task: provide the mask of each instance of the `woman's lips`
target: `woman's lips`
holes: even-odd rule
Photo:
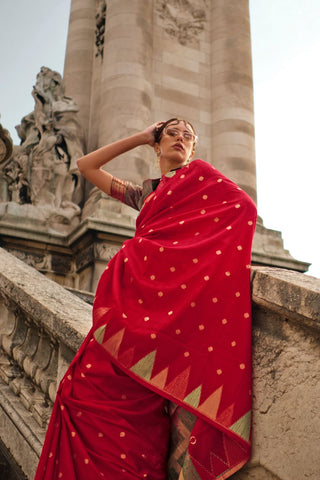
[[[182,151],[184,151],[184,148],[182,144],[178,143],[177,143],[173,145],[173,148],[178,149]]]

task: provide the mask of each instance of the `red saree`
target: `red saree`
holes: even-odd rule
[[[251,323],[250,272],[251,248],[256,218],[256,207],[247,194],[206,162],[195,160],[190,164],[162,178],[155,191],[148,195],[138,218],[135,237],[126,242],[109,263],[99,282],[93,309],[93,329],[71,365],[60,387],[35,480],[59,478],[96,478],[129,479],[133,478],[203,480],[226,479],[247,462],[250,456],[251,368]],[[131,389],[130,381],[141,390],[140,400],[118,411],[122,388]],[[138,449],[139,454],[127,465],[128,452],[122,453],[118,447],[119,427],[125,438],[127,425],[135,435],[127,446],[128,450]],[[99,450],[97,433],[103,430],[112,432],[105,445],[106,454]],[[110,365],[129,383],[117,390],[118,380],[107,376]],[[114,394],[103,390],[113,382],[117,392],[107,408],[103,402],[104,396]],[[148,469],[136,461],[141,452],[151,459]],[[151,420],[142,421],[151,404],[159,404],[157,411],[150,414]],[[131,408],[142,415],[136,422],[126,416]],[[87,420],[84,424],[76,411],[86,407]],[[84,385],[88,371],[95,373],[90,387]],[[81,439],[77,447],[70,447],[73,442],[72,432]],[[106,428],[102,427],[106,410],[111,408]],[[56,468],[48,470],[50,452],[55,462]],[[151,449],[153,435],[163,440]],[[167,478],[164,473],[168,455],[169,463]],[[169,431],[171,430],[171,449],[168,454]],[[81,451],[82,467],[76,464]],[[86,388],[85,401],[79,398]],[[113,458],[108,454],[118,449]],[[92,465],[91,473],[83,472]],[[63,462],[63,454],[70,459]],[[145,394],[151,397],[144,402]],[[83,441],[87,435],[91,441]]]

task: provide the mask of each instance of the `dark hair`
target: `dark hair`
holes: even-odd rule
[[[175,117],[173,118],[172,118],[163,123],[159,128],[155,129],[154,138],[155,136],[155,143],[159,143],[162,137],[163,130],[167,127],[166,126],[174,122],[174,124],[177,124],[183,121],[186,126],[189,125],[191,128],[194,134],[196,135],[195,129],[194,128],[192,124],[188,121],[184,119],[180,119],[176,117]]]

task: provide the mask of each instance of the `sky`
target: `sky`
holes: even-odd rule
[[[320,0],[249,0],[250,10],[253,66],[257,180],[258,200],[258,212],[267,228],[281,231],[285,247],[295,259],[312,263],[308,273],[320,279],[320,223],[319,219],[320,189],[320,150],[319,146],[320,84]],[[46,66],[63,74],[70,5],[71,0],[1,0],[0,11],[0,57],[1,61],[0,120],[3,127],[9,130],[15,144],[20,144],[15,129],[23,116],[34,110],[34,102],[31,92],[41,66]]]

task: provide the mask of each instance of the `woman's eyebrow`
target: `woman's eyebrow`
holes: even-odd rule
[[[191,130],[187,129],[181,130],[178,128],[174,126],[172,127],[167,127],[170,128],[181,131],[189,133],[193,133]]]

